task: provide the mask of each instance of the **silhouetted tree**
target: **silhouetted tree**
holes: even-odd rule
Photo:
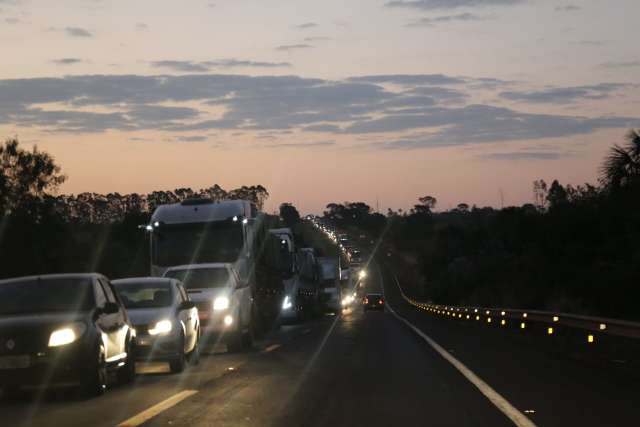
[[[288,228],[296,224],[300,221],[300,215],[297,209],[290,203],[282,203],[279,208],[280,217],[281,217],[284,223]]]
[[[548,193],[546,199],[548,201],[550,209],[565,203],[568,201],[567,191],[565,189],[558,181],[559,180],[554,180],[549,188]]]
[[[0,214],[21,209],[31,209],[35,203],[42,202],[47,192],[55,192],[67,177],[61,173],[61,169],[55,162],[52,156],[45,152],[41,152],[34,146],[32,150],[28,151],[20,147],[17,139],[13,138],[6,141],[4,145],[0,145]]]
[[[640,179],[640,133],[635,130],[631,130],[627,136],[627,142],[624,146],[614,145],[605,159],[601,168],[601,179],[604,185],[611,189],[615,189],[624,187],[628,185],[637,183]]]

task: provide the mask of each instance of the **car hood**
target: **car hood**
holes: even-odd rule
[[[127,312],[132,324],[135,326],[140,325],[148,325],[166,319],[173,319],[175,316],[175,309],[171,307],[164,307],[162,308],[129,309],[128,308]]]

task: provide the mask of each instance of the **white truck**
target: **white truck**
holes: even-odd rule
[[[151,248],[151,275],[175,277],[184,281],[193,299],[197,300],[203,332],[223,336],[230,349],[251,344],[255,319],[259,317],[253,295],[256,285],[255,269],[256,253],[261,246],[265,236],[263,221],[264,217],[251,202],[244,200],[213,201],[206,199],[189,199],[180,203],[158,206],[146,228],[150,236]],[[225,292],[226,304],[223,297]]]
[[[322,309],[330,312],[339,313],[342,305],[342,295],[340,281],[340,257],[317,257],[319,276],[319,302]]]

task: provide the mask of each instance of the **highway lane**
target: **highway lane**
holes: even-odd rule
[[[364,312],[358,307],[337,317],[330,316],[308,323],[283,327],[261,342],[257,351],[243,354],[216,353],[204,356],[201,364],[182,375],[156,374],[140,375],[136,384],[114,388],[101,398],[83,401],[65,393],[49,393],[37,401],[0,402],[0,419],[3,425],[59,425],[115,426],[127,420],[147,426],[185,425],[194,426],[325,426],[378,426],[401,425],[466,426],[510,426],[515,425],[444,358],[389,312]],[[373,267],[367,283],[367,291],[379,291],[383,284],[387,301],[397,312],[434,339],[498,392],[519,411],[535,410],[527,415],[537,426],[596,425],[640,425],[634,404],[640,399],[637,380],[609,368],[599,371],[591,365],[560,356],[534,339],[479,325],[434,318],[404,303],[390,270]],[[150,414],[147,410],[168,399],[182,399],[173,406],[165,405]]]
[[[387,300],[399,314],[432,338],[505,397],[510,402],[522,411],[535,411],[526,415],[539,426],[621,426],[640,425],[640,414],[637,409],[637,404],[640,400],[640,374],[631,360],[603,360],[599,358],[597,344],[591,347],[584,341],[582,345],[577,345],[572,341],[567,342],[560,333],[548,338],[542,333],[533,333],[530,326],[523,332],[517,327],[501,327],[497,321],[490,324],[467,319],[454,320],[450,318],[431,315],[408,304],[401,296],[396,279],[392,272],[385,266],[383,270]]]

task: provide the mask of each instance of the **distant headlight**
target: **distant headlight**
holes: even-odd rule
[[[172,322],[169,320],[161,320],[156,323],[152,329],[151,327],[148,331],[150,335],[159,335],[168,334],[172,329]]]
[[[287,310],[291,308],[292,307],[292,303],[290,297],[287,295],[286,295],[283,302],[282,307],[283,310]]]
[[[365,270],[361,270],[359,273],[359,278],[362,279],[366,278],[367,274]]]
[[[215,298],[215,299],[213,303],[213,309],[216,311],[225,310],[229,308],[230,302],[228,297],[222,296]]]
[[[75,341],[84,333],[86,329],[85,325],[81,323],[78,323],[73,325],[55,330],[51,333],[48,344],[49,347],[56,347],[66,345],[71,343]]]

